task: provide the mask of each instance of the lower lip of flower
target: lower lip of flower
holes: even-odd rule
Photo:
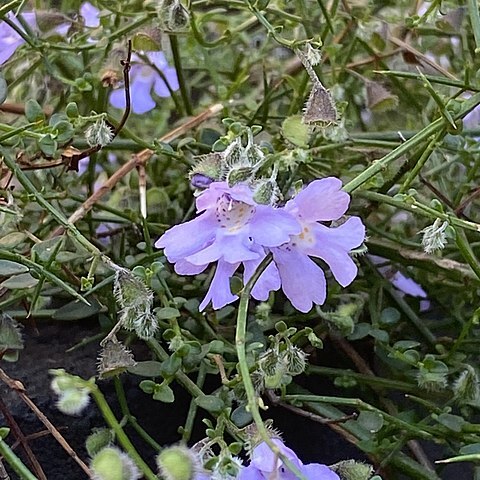
[[[220,227],[226,229],[231,233],[234,233],[239,230],[249,222],[255,212],[255,207],[240,201],[233,200],[229,195],[224,195],[217,201],[216,211],[215,215]]]

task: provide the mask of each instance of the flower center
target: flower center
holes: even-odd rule
[[[255,211],[255,207],[253,205],[249,205],[243,202],[234,200],[227,194],[219,198],[216,205],[216,210],[215,214],[220,227],[226,229],[231,233],[234,233],[239,230],[245,225],[247,224],[252,217]]]
[[[291,242],[290,242],[293,246],[302,245],[300,246],[312,247],[315,242],[315,237],[313,233],[307,224],[303,223],[300,221],[301,226],[302,224],[302,231],[300,234],[292,236]]]

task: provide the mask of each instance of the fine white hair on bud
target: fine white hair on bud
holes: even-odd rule
[[[153,300],[153,293],[142,280],[127,269],[119,268],[116,272],[114,283],[114,293],[117,303],[123,308],[120,312],[120,320],[121,324],[125,329],[135,331],[140,338],[147,340],[155,335],[158,328],[158,323],[156,317],[152,312]]]
[[[198,454],[191,450],[181,445],[177,445],[163,449],[157,457],[157,464],[160,476],[166,480],[193,480],[198,472],[201,470]]]
[[[113,335],[112,337],[106,339],[102,344],[102,350],[100,354],[98,368],[100,380],[108,377],[117,376],[125,372],[130,367],[136,365],[136,363],[131,352]]]
[[[137,480],[143,477],[142,476],[139,470],[131,458],[125,453],[118,448],[113,446],[109,446],[104,448],[93,457],[90,466],[93,472],[93,480]]]
[[[438,250],[442,250],[447,243],[446,230],[449,225],[447,221],[442,221],[441,219],[437,218],[433,224],[421,230],[419,233],[423,233],[422,241],[422,245],[426,253],[430,254]]]
[[[477,402],[480,397],[479,380],[477,372],[474,367],[468,364],[464,364],[464,370],[460,374],[453,384],[452,388],[457,402],[463,404],[470,402]]]
[[[68,415],[78,415],[88,406],[90,399],[90,392],[92,384],[92,381],[87,381],[77,376],[69,374],[62,369],[53,369],[48,372],[54,376],[51,383],[51,387],[54,392],[59,395],[56,405],[61,412]]]
[[[114,133],[111,127],[106,123],[104,119],[98,119],[93,125],[89,126],[85,133],[85,137],[88,144],[92,147],[100,146],[103,147],[109,144],[113,139]]]

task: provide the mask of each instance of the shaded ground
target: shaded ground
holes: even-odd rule
[[[98,332],[98,323],[94,321],[78,323],[38,324],[38,336],[30,328],[25,331],[26,346],[17,363],[1,362],[1,367],[13,378],[20,380],[25,385],[29,396],[60,431],[72,447],[87,464],[88,457],[84,447],[84,441],[94,427],[104,426],[104,422],[95,405],[91,405],[78,417],[65,416],[55,408],[55,396],[51,390],[48,369],[63,368],[71,373],[87,378],[96,374],[96,362],[99,346],[97,340],[71,352],[66,352],[71,346]],[[331,464],[347,458],[366,459],[362,453],[329,428],[288,412],[281,408],[270,407],[268,416],[274,419],[274,426],[282,432],[286,443],[297,452],[305,463],[316,462]],[[168,445],[179,441],[178,427],[184,424],[191,398],[181,388],[173,385],[176,401],[169,405],[153,400],[138,387],[141,378],[126,374],[122,376],[130,409],[139,422],[159,444]],[[86,480],[86,475],[49,434],[28,441],[49,480]],[[11,412],[26,436],[46,431],[43,425],[17,395],[0,382],[0,396]],[[318,394],[340,394],[332,390],[332,385],[317,377],[305,380],[309,389]],[[127,432],[141,454],[153,466],[154,451],[136,436],[132,429],[127,427]],[[464,479],[472,478],[470,471],[466,466],[450,466],[440,475],[447,480],[456,477]],[[120,414],[112,383],[108,381],[98,383],[119,419]],[[205,425],[198,421],[191,441],[200,440],[204,435]],[[335,354],[327,347],[322,363],[335,364]],[[442,453],[427,446],[427,450],[433,458],[442,458]],[[136,354],[137,361],[147,359],[141,351]],[[11,446],[15,438],[11,432],[7,441]],[[215,378],[209,377],[209,385],[213,390]],[[21,448],[17,447],[14,451],[24,458]],[[0,426],[6,425],[6,420],[0,415]],[[15,474],[11,474],[11,480],[17,480]],[[203,418],[200,411],[198,417]],[[346,394],[343,390],[340,395]]]
[[[65,351],[82,340],[98,332],[98,323],[90,322],[72,323],[38,324],[39,335],[35,335],[32,330],[26,329],[25,334],[26,346],[17,363],[2,362],[1,366],[7,374],[23,383],[29,396],[52,422],[82,459],[88,463],[88,457],[84,447],[84,441],[94,427],[104,426],[104,422],[93,404],[78,417],[65,416],[55,408],[55,396],[50,387],[49,368],[63,368],[69,372],[87,378],[96,374],[98,340],[71,352]],[[274,420],[275,426],[284,433],[284,439],[289,446],[296,450],[305,462],[321,461],[328,464],[347,458],[364,458],[361,453],[325,426],[313,424],[309,420],[295,416],[279,408],[271,408],[269,414]],[[154,439],[164,446],[180,440],[177,428],[184,424],[188,409],[190,398],[181,388],[173,386],[176,398],[174,405],[168,405],[154,400],[139,389],[138,384],[142,379],[131,375],[122,375],[131,412]],[[80,468],[49,434],[29,441],[30,446],[37,457],[49,480],[83,480],[87,477]],[[26,436],[45,431],[43,425],[17,395],[0,382],[0,395]],[[155,452],[137,437],[128,427],[127,432],[145,459],[151,463]],[[121,417],[111,381],[102,381],[100,386],[118,417]],[[192,440],[197,441],[204,436],[204,425],[198,421]],[[15,438],[11,432],[7,440],[10,446]],[[15,451],[23,458],[21,447],[17,447]],[[0,414],[0,426],[7,424]],[[13,473],[12,480],[17,477]]]

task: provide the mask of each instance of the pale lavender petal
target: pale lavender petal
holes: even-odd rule
[[[84,20],[85,26],[91,28],[95,28],[100,25],[99,10],[95,7],[89,2],[83,2],[80,8],[80,13]]]
[[[210,184],[209,188],[201,193],[196,200],[197,212],[210,208],[215,207],[216,203],[223,195],[228,194],[232,199],[246,203],[249,205],[254,205],[253,194],[249,186],[242,184],[238,184],[232,187],[228,186],[227,182],[214,182]]]
[[[154,92],[160,97],[165,98],[170,97],[171,93],[164,80],[161,76],[157,74],[154,83]],[[171,67],[166,67],[162,69],[168,84],[173,91],[178,90],[179,86],[178,80],[175,68]]]
[[[345,192],[341,191],[342,181],[334,177],[329,177],[320,180],[316,180],[311,183],[301,191],[291,200],[285,206],[286,210],[295,215],[299,215],[303,221],[326,221],[335,220],[341,217],[347,210],[350,200],[350,196]]]
[[[299,244],[299,248],[305,253],[322,259],[328,264],[334,276],[340,285],[344,287],[350,284],[355,278],[358,272],[358,268],[348,253],[351,249],[360,245],[364,239],[365,235],[365,228],[361,221],[358,217],[353,217],[348,220],[342,225],[336,228],[330,228],[318,223],[310,225],[315,239],[315,244],[309,248],[303,248],[303,244]]]
[[[257,447],[255,447],[252,454],[251,465],[266,474],[270,474],[280,468],[284,463],[276,456],[265,442],[261,442]],[[298,469],[302,469],[302,464],[293,450],[284,445],[280,440],[275,438],[271,440],[279,447],[281,451]]]
[[[258,469],[253,466],[248,466],[240,471],[239,476],[238,474],[237,480],[265,480],[264,476]]]
[[[316,463],[312,463],[310,464],[304,465],[302,473],[306,476],[308,480],[340,480],[340,477],[338,475],[325,465],[320,464]]]
[[[118,88],[120,89],[113,90],[110,94],[109,98],[109,102],[113,107],[121,109],[124,109],[126,104],[125,101],[125,92],[123,88]]]
[[[175,263],[174,269],[177,274],[182,275],[196,275],[203,272],[208,266],[208,264],[204,265],[194,265],[185,260],[180,260]]]
[[[215,241],[206,248],[193,254],[188,256],[186,260],[196,265],[204,265],[215,261],[221,259],[231,264],[248,260],[253,260],[259,258],[259,254],[251,250],[251,242],[245,232],[243,235],[239,232],[231,235],[223,235],[223,233],[219,232]]]
[[[274,248],[272,249],[274,260],[279,271],[282,284],[282,289],[287,297],[295,308],[300,311],[306,313],[312,308],[312,302],[319,305],[323,304],[326,298],[326,280],[323,272],[308,256],[301,253],[294,249],[287,246],[288,247]]]
[[[18,47],[24,43],[23,39],[15,42],[9,45],[5,45],[2,43],[2,39],[0,37],[0,65],[1,65],[7,61],[15,52]]]
[[[258,300],[263,301],[267,300],[270,292],[278,290],[281,286],[281,282],[278,270],[272,261],[258,279],[251,292],[253,297]],[[243,262],[244,268],[243,282],[246,284],[255,272],[258,266],[265,257],[265,253],[260,251],[260,259]]]
[[[427,298],[427,294],[423,288],[416,282],[412,279],[407,277],[398,271],[394,275],[390,280],[393,285],[398,289],[403,292],[409,295],[420,298]]]
[[[138,114],[142,114],[147,112],[155,108],[156,104],[151,95],[152,79],[147,79],[138,77],[131,83],[131,97],[132,109],[134,113]]]
[[[60,35],[62,36],[66,36],[71,26],[71,24],[67,23],[63,23],[65,24],[61,24],[57,27],[55,27],[55,32]]]
[[[212,301],[212,305],[215,310],[223,308],[224,306],[237,300],[238,296],[232,294],[230,288],[230,279],[240,264],[230,264],[225,262],[219,261],[216,268],[215,274],[205,297],[202,301],[199,307],[199,311],[203,311],[208,304]]]
[[[168,63],[163,52],[159,51],[148,51],[150,52],[146,52],[146,56],[152,64],[153,65],[158,69],[163,71],[164,68],[168,66]]]
[[[273,247],[281,245],[290,241],[290,236],[301,232],[301,227],[297,220],[285,210],[264,205],[257,206],[254,215],[250,222],[250,230],[253,240],[257,243],[266,247]]]
[[[188,222],[173,227],[165,232],[155,243],[155,248],[164,248],[164,253],[170,262],[175,262],[195,253],[202,249],[215,239],[215,226],[210,212],[205,212],[204,214]],[[205,263],[197,263],[200,265]]]

